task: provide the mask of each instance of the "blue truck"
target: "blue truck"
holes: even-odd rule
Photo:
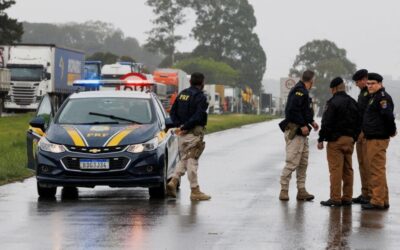
[[[8,46],[4,46],[7,50],[7,58],[5,59],[6,67],[10,70],[11,78],[10,90],[4,102],[4,108],[7,110],[36,110],[42,97],[48,93],[55,107],[59,107],[69,94],[75,91],[77,87],[73,86],[74,80],[83,79],[84,75],[85,56],[84,52],[72,49],[60,47],[53,44],[16,44]]]

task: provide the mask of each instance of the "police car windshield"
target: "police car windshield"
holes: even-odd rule
[[[144,99],[122,98],[108,98],[100,98],[74,99],[70,99],[59,115],[56,123],[65,124],[125,124],[134,123],[147,124],[152,122],[152,113],[150,100]],[[90,115],[92,114],[108,114],[106,115]],[[120,119],[115,119],[116,117]]]

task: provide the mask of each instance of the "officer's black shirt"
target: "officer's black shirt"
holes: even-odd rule
[[[341,91],[334,94],[332,98],[328,100],[324,111],[321,125],[321,129],[319,133],[319,142],[326,141],[336,141],[339,137],[344,136],[349,136],[356,140],[360,132],[361,124],[361,118],[357,102],[343,91]]]
[[[199,88],[192,86],[184,90],[178,95],[171,109],[170,114],[171,118],[175,125],[175,126],[180,127],[184,130],[189,130],[197,126],[206,126],[208,117],[207,112],[208,104],[207,99],[203,92]]]
[[[300,80],[291,90],[288,95],[288,99],[285,110],[285,117],[287,121],[298,125],[301,127],[306,126],[314,122],[313,118],[314,114],[312,106],[311,98],[309,96],[309,92],[306,88],[304,83]]]
[[[370,93],[369,95],[368,89],[369,88],[365,87],[360,91],[358,98],[358,105],[361,116],[362,118],[364,114],[370,98]]]
[[[394,109],[394,105],[391,96],[382,88],[372,95],[369,101],[364,115],[362,128],[366,138],[369,139],[388,139],[396,133],[396,129],[395,118],[393,113]]]

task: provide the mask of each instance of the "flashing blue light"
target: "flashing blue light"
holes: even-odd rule
[[[96,80],[76,80],[75,82],[74,80],[73,86],[85,87],[92,88],[92,87],[94,88],[104,85],[100,82],[102,81]]]

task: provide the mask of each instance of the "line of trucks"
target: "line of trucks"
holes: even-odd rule
[[[154,82],[156,87],[155,91],[160,98],[167,111],[170,109],[178,93],[189,86],[189,77],[186,72],[178,69],[157,69],[151,74],[142,74],[143,64],[128,62],[119,62],[103,65],[101,61],[85,61],[85,55],[82,51],[46,44],[18,44],[6,46],[0,45],[0,114],[5,111],[28,110],[36,110],[43,95],[49,94],[54,107],[59,107],[70,93],[77,91],[77,87],[73,86],[73,82],[80,79],[93,80],[110,80],[121,79],[128,74],[135,73],[141,74],[144,79]],[[243,111],[243,107],[255,106],[252,99],[246,91],[222,85],[205,85],[205,92],[209,99],[209,113],[238,112]]]

